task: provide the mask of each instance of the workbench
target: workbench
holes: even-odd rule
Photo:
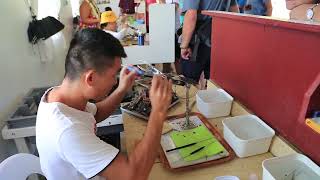
[[[150,180],[188,180],[194,180],[195,178],[198,180],[213,180],[216,176],[231,175],[237,176],[241,179],[248,179],[251,174],[256,174],[260,180],[262,177],[262,162],[267,159],[277,156],[282,156],[298,152],[295,149],[283,139],[279,136],[275,136],[272,142],[269,152],[264,154],[259,155],[246,158],[239,158],[237,157],[232,161],[219,165],[211,166],[204,168],[195,169],[188,171],[176,172],[172,172],[162,166],[162,165],[157,157],[149,177]],[[126,148],[129,155],[134,149],[135,144],[142,138],[147,125],[147,121],[140,119],[128,114],[124,113],[123,118]],[[234,101],[230,116],[237,116],[251,113],[237,101]],[[180,103],[169,110],[169,115],[181,114],[185,112],[185,100],[181,99]],[[223,132],[222,120],[228,117],[219,117],[221,118],[207,119],[211,124],[219,129],[222,135]],[[196,89],[192,87],[190,95],[192,98],[190,99],[191,105],[195,100]],[[183,96],[184,94],[184,88],[176,86],[177,94]],[[209,81],[208,88],[219,88]],[[192,112],[198,112],[196,106],[192,107]]]

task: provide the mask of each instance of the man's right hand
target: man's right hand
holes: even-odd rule
[[[189,60],[190,56],[191,58],[192,52],[191,48],[181,48],[181,55],[182,59],[187,60]]]
[[[152,110],[148,124],[143,137],[139,143],[135,147],[128,157],[119,154],[113,161],[113,162],[104,169],[99,175],[100,175],[109,179],[135,179],[144,180],[148,179],[149,174],[155,161],[155,159],[158,155],[158,151],[160,147],[160,141],[162,132],[163,122],[167,116],[167,111],[169,106],[171,102],[172,94],[172,83],[165,78],[158,76],[154,76],[153,78],[149,96],[152,104]],[[122,173],[118,173],[121,171]]]
[[[168,81],[167,79],[157,75],[158,76],[154,76],[152,80],[152,83],[149,94],[151,102],[152,107],[152,111],[166,114],[169,107],[171,103],[172,97],[172,84],[171,80]]]
[[[303,4],[312,4],[313,2],[313,0],[286,0],[286,6],[288,10],[291,10],[298,6],[302,5]]]

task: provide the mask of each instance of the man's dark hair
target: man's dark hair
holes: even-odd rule
[[[112,11],[112,8],[110,7],[105,7],[105,11]]]
[[[103,29],[109,24],[107,23],[102,23],[104,24],[100,24],[101,29]]]
[[[115,38],[111,35],[99,29],[88,28],[80,31],[76,34],[71,41],[65,63],[65,76],[71,80],[79,78],[82,73],[90,69],[95,69],[98,73],[102,73],[107,67],[113,65],[116,57],[126,58],[127,56],[122,45],[121,45],[120,41]]]

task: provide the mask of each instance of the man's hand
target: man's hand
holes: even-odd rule
[[[134,71],[134,70],[130,72],[126,67],[123,67],[120,73],[119,83],[118,90],[120,90],[122,92],[126,92],[130,90],[134,84],[134,82],[137,76],[136,71]]]
[[[162,136],[163,123],[167,116],[167,111],[169,106],[171,102],[172,92],[172,83],[165,78],[158,76],[154,76],[152,81],[152,85],[150,89],[150,98],[152,105],[152,112],[151,112],[147,127],[141,140],[135,147],[131,154],[130,153],[128,158],[120,154],[114,159],[112,163],[107,166],[108,167],[98,174],[109,179],[123,179],[128,180],[130,179],[147,180],[150,172],[154,164],[155,160],[159,153],[161,134]],[[123,173],[118,173],[121,171]]]
[[[286,6],[288,10],[291,10],[298,6],[302,5],[303,4],[312,4],[313,2],[313,0],[286,0]]]
[[[112,114],[119,105],[123,99],[123,98],[127,92],[127,91],[131,89],[134,83],[134,81],[137,75],[136,76],[136,71],[131,71],[131,72],[125,67],[121,70],[120,75],[120,80],[119,85],[115,91],[104,100],[100,102],[96,103],[97,109],[98,109],[95,118],[97,122],[100,122],[104,120]]]
[[[191,57],[192,53],[192,52],[191,48],[182,48],[181,51],[181,55],[182,59],[187,60]]]
[[[171,103],[172,97],[172,84],[171,79],[169,82],[167,79],[160,76],[154,76],[152,82],[152,83],[149,94],[151,102],[152,107],[152,111],[166,114],[169,107]]]

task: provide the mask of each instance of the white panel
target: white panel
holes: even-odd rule
[[[123,62],[125,64],[143,64],[143,60],[149,63],[163,63],[174,62],[174,58],[175,48],[174,44],[175,26],[175,5],[171,4],[153,4],[149,6],[150,10],[150,34],[149,32],[150,45],[142,46],[131,46],[125,47],[126,52],[129,58],[124,59]]]

